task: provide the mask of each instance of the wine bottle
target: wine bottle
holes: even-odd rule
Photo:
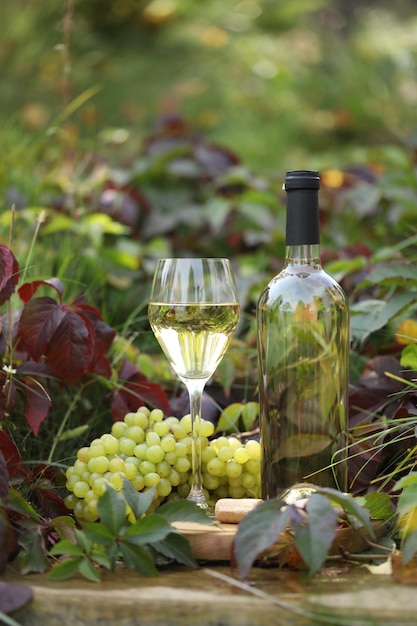
[[[322,269],[320,257],[319,207],[318,199],[320,184],[319,171],[301,170],[286,172],[285,189],[287,193],[286,250],[283,269],[264,289],[258,302],[257,313],[259,380],[262,497],[266,499],[280,497],[290,501],[296,498],[297,489],[316,486],[337,488],[343,491],[347,490],[347,421],[349,334],[349,310],[346,297],[340,285]]]

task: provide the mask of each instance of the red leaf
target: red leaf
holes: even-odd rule
[[[169,413],[170,407],[168,399],[162,386],[152,382],[143,374],[129,361],[125,359],[119,372],[119,380],[123,383],[123,387],[112,393],[111,408],[113,420],[122,420],[127,412],[134,411],[144,403],[162,409],[165,413]]]
[[[94,336],[94,329],[90,321],[85,316],[83,317],[72,311],[66,310],[50,341],[46,354],[46,362],[63,378],[72,383],[79,379],[89,368],[94,352],[93,342]]]
[[[31,282],[25,283],[18,288],[18,293],[22,301],[25,303],[32,299],[32,298],[40,286],[50,286],[54,288],[58,294],[61,301],[61,299],[63,292],[63,285],[61,281],[57,278],[53,278],[48,280],[39,280]]]
[[[93,353],[88,371],[97,373],[105,377],[111,377],[111,366],[106,355],[111,345],[116,334],[115,330],[103,322],[94,309],[85,307],[80,307],[85,313],[79,313],[80,317],[86,317],[91,323],[94,329]]]
[[[11,478],[20,472],[27,473],[25,468],[22,463],[22,459],[18,450],[15,444],[8,436],[4,431],[0,430],[0,449],[6,462],[10,478]]]
[[[0,305],[7,301],[15,290],[19,277],[19,265],[11,250],[5,244],[0,244]]]
[[[26,350],[31,357],[36,361],[48,351],[49,343],[63,320],[66,314],[62,306],[58,304],[54,299],[45,296],[34,298],[25,304],[20,318],[18,334],[23,346],[18,346],[22,349]]]
[[[40,425],[47,416],[51,405],[51,400],[45,388],[41,384],[34,380],[28,379],[22,379],[22,382],[24,382],[26,394],[26,405],[25,412],[27,422],[36,436],[38,435]]]

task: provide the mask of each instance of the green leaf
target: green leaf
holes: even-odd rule
[[[274,457],[274,462],[286,458],[292,458],[308,456],[317,454],[326,449],[333,442],[329,435],[317,434],[305,434],[301,433],[301,434],[291,436],[282,441]]]
[[[402,350],[400,359],[400,363],[402,367],[410,369],[417,372],[417,344],[409,344]]]
[[[120,548],[122,556],[126,565],[133,568],[141,574],[147,576],[154,576],[158,575],[158,571],[155,566],[154,561],[151,555],[145,547],[138,545],[133,545],[130,543],[125,543],[123,540],[120,544]]]
[[[123,534],[123,542],[126,543],[138,545],[144,545],[163,540],[172,530],[172,528],[165,518],[157,514],[154,514],[143,517],[134,524],[127,528]]]
[[[319,488],[316,493],[325,495],[330,499],[332,503],[337,504],[349,514],[359,521],[361,524],[367,528],[372,538],[376,538],[371,524],[369,511],[360,506],[355,500],[354,498],[337,490],[329,488]]]
[[[60,541],[50,549],[49,553],[54,556],[58,555],[62,555],[76,557],[83,557],[85,551],[78,545],[66,539]]]
[[[397,510],[399,516],[402,517],[411,511],[417,509],[417,483],[413,483],[404,488],[399,497],[398,501]]]
[[[417,553],[417,529],[410,532],[405,539],[402,545],[402,565],[406,565]]]
[[[35,572],[44,572],[47,566],[47,555],[40,527],[35,527],[37,528],[30,529],[21,534],[19,538],[19,545],[23,548],[18,557],[20,565],[21,573],[24,574]]]
[[[409,486],[410,485],[417,485],[417,472],[413,471],[408,474],[400,479],[401,480],[397,481],[393,488],[393,491],[401,490],[402,489]]]
[[[122,492],[126,500],[137,520],[141,518],[143,514],[147,512],[153,501],[156,489],[155,486],[143,492],[136,491],[132,484],[128,479],[124,478],[123,483]]]
[[[123,496],[114,489],[110,487],[107,487],[103,495],[99,498],[97,508],[101,520],[115,536],[119,533],[123,525],[126,521],[126,502]]]
[[[79,567],[79,572],[88,580],[92,582],[100,582],[100,578],[99,574],[97,570],[94,566],[88,559],[84,559],[81,563]]]
[[[71,539],[75,537],[74,532],[75,527],[76,523],[73,517],[67,516],[59,516],[51,520],[51,525],[57,533],[60,539]]]
[[[107,526],[100,522],[90,522],[84,524],[84,531],[87,536],[91,540],[104,545],[107,545],[114,542],[116,536]]]
[[[252,426],[256,419],[259,415],[259,402],[249,402],[243,405],[242,413],[242,417],[245,429],[248,430]]]
[[[232,431],[230,430],[238,431],[237,423],[242,413],[243,407],[242,403],[232,403],[225,408],[221,414],[216,427],[216,432],[225,431]]]
[[[186,537],[176,532],[172,532],[162,541],[153,544],[153,548],[165,557],[173,560],[186,566],[194,568],[198,566],[191,549],[189,542]]]
[[[80,557],[65,560],[58,563],[48,572],[48,578],[55,580],[65,580],[69,578],[75,574],[78,570],[80,566],[84,559]]]
[[[31,517],[33,519],[37,521],[39,517],[37,513],[33,507],[24,499],[20,492],[14,489],[10,489],[8,495],[8,500],[9,506],[12,510],[17,512],[25,516]]]
[[[337,512],[327,497],[314,493],[309,498],[307,503],[308,523],[298,525],[295,535],[295,543],[298,550],[303,559],[309,567],[309,574],[312,575],[319,569],[325,560],[336,534],[338,517]]]
[[[240,576],[245,579],[256,559],[261,553],[272,546],[278,539],[280,535],[286,528],[290,518],[288,508],[281,509],[285,503],[278,499],[273,499],[261,503],[254,509],[247,514],[239,524],[233,547],[233,551]]]
[[[417,300],[416,293],[408,293],[396,294],[386,301],[373,299],[364,300],[350,306],[351,317],[350,328],[352,338],[362,341],[372,333],[382,328],[397,315]]]
[[[212,525],[213,521],[202,508],[193,502],[186,500],[179,500],[175,501],[169,501],[158,507],[157,513],[171,523],[178,521],[197,522],[195,523]]]
[[[365,503],[365,508],[369,510],[371,519],[388,520],[392,518],[394,514],[394,510],[392,504],[390,495],[388,493],[376,492],[371,492],[363,496]]]

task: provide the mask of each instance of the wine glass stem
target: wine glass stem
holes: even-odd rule
[[[206,500],[203,490],[202,483],[201,443],[200,431],[201,419],[202,396],[206,382],[205,378],[200,380],[187,380],[186,385],[188,390],[190,402],[190,409],[192,429],[192,482],[190,492],[188,499],[205,508],[207,507]]]

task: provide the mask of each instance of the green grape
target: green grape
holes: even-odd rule
[[[230,448],[229,443],[229,442],[227,437],[221,436],[211,442],[211,446],[215,449],[216,453],[217,453],[220,448],[225,446]]]
[[[158,495],[159,496],[164,498],[168,496],[171,492],[172,490],[172,486],[168,479],[167,478],[161,477],[159,482],[156,487],[156,491]]]
[[[190,470],[191,466],[191,462],[190,461],[187,457],[183,456],[184,457],[178,457],[176,462],[174,464],[174,469],[178,471],[180,473],[186,473]]]
[[[242,469],[242,465],[233,459],[229,459],[231,460],[227,461],[225,470],[226,474],[229,478],[235,478],[241,475],[243,470]]]
[[[211,436],[214,432],[214,424],[211,422],[205,419],[201,420],[200,429],[200,434],[201,436],[206,438]]]
[[[134,456],[140,460],[145,460],[147,457],[147,452],[148,446],[145,442],[140,444],[136,445],[134,449]]]
[[[138,469],[134,463],[129,462],[125,462],[125,466],[124,473],[125,475],[128,480],[132,480],[136,475],[138,473]]]
[[[242,482],[242,486],[246,489],[252,489],[256,484],[256,480],[254,474],[249,473],[244,471],[242,474],[241,480]]]
[[[137,491],[141,491],[143,490],[145,486],[144,479],[141,473],[137,473],[131,481],[133,486]]]
[[[231,446],[223,446],[217,451],[217,456],[220,460],[224,461],[228,461],[228,460],[233,458],[233,450],[229,447]]]
[[[136,422],[136,417],[137,413],[133,412],[129,412],[124,416],[124,420],[125,424],[129,427],[132,426],[134,426]]]
[[[233,478],[229,478],[228,480],[228,484],[229,492],[232,487],[232,489],[243,488],[244,491],[245,489],[242,484],[242,480],[240,475],[239,477]]]
[[[177,442],[175,448],[175,453],[177,457],[185,457],[187,454],[187,446],[181,442]]]
[[[160,445],[164,452],[173,452],[175,451],[176,443],[175,437],[171,434],[167,434],[161,438]]]
[[[101,437],[102,444],[105,450],[105,454],[117,454],[119,447],[119,443],[118,439],[121,439],[126,429],[122,430],[117,438],[114,434],[106,434]],[[122,422],[117,422],[113,424],[112,431],[117,424],[123,424],[123,426],[127,426]]]
[[[148,460],[145,460],[141,462],[139,470],[143,476],[147,475],[149,473],[156,473],[156,465]]]
[[[207,464],[207,462],[216,457],[216,450],[210,445],[204,449],[201,454],[201,459],[203,464]]]
[[[177,491],[180,497],[182,498],[186,498],[189,494],[190,490],[190,486],[188,482],[187,483],[183,483],[178,485],[177,487]]]
[[[64,499],[64,503],[67,508],[71,510],[75,508],[76,502],[77,504],[78,499],[73,493],[69,493]]]
[[[245,448],[248,454],[250,459],[256,460],[260,460],[261,450],[260,444],[258,441],[254,440],[248,440],[245,445]]]
[[[178,471],[177,473],[177,469],[171,468],[170,472],[167,478],[172,486],[175,487],[179,485],[180,483],[180,475]]]
[[[84,501],[79,499],[75,504],[74,509],[74,515],[78,518],[83,519],[84,517],[85,506]]]
[[[203,472],[202,478],[203,486],[210,491],[213,491],[219,487],[219,478],[215,476],[213,476],[207,472]]]
[[[189,434],[181,424],[177,424],[173,424],[169,427],[174,436],[177,440],[181,440]]]
[[[109,484],[115,488],[116,490],[120,490],[122,487],[123,483],[123,479],[125,476],[124,472],[120,471],[115,471],[117,472],[114,472],[109,480]]]
[[[211,475],[216,476],[220,476],[225,474],[226,470],[226,463],[218,458],[216,457],[215,457],[208,461],[207,466],[207,470]]]
[[[165,461],[170,464],[169,465],[173,466],[175,463],[177,459],[177,455],[175,451],[171,452],[166,452],[165,455]]]
[[[93,464],[92,471],[92,472],[100,474],[103,474],[108,471],[110,462],[108,458],[109,457],[102,455],[104,456],[99,456],[92,459]]]
[[[88,503],[93,500],[96,499],[97,499],[97,497],[93,490],[90,487],[90,490],[85,494],[84,499],[86,503]]]
[[[163,420],[164,416],[163,411],[159,409],[154,409],[150,412],[149,417],[149,421],[150,423],[155,422],[160,422]]]
[[[92,473],[91,473],[89,478],[88,481],[89,484],[92,489],[94,483],[96,479],[101,478],[102,476],[100,473],[94,472]]]
[[[188,434],[191,433],[192,429],[192,425],[191,414],[186,414],[181,418],[179,422],[182,427]]]
[[[241,446],[235,449],[233,455],[234,460],[243,465],[244,464],[249,460],[249,455],[246,449],[246,448]]]
[[[169,463],[165,460],[161,460],[161,461],[157,463],[156,468],[157,473],[162,477],[160,478],[167,478],[169,475],[171,471],[171,467]]]
[[[119,453],[123,455],[129,456],[133,455],[136,445],[135,441],[134,441],[126,436],[119,440]]]
[[[230,497],[235,498],[243,498],[245,494],[245,489],[241,486],[239,487],[229,487],[229,493]]]
[[[75,484],[80,481],[80,477],[76,474],[71,474],[67,479],[66,484],[66,488],[70,491],[72,491]]]
[[[256,474],[259,473],[260,469],[260,462],[252,459],[249,459],[245,464],[245,470],[252,474]]]
[[[229,437],[228,439],[228,443],[231,448],[233,451],[234,452],[239,448],[243,445],[242,444],[240,440],[235,437]]]
[[[108,482],[106,478],[102,477],[97,479],[96,479],[92,486],[92,489],[97,496],[101,496],[105,492],[106,488]]]
[[[145,431],[148,427],[149,423],[148,418],[148,413],[144,411],[140,410],[134,415],[132,426],[139,426],[143,430]]]
[[[144,481],[145,487],[150,488],[159,483],[161,479],[159,475],[155,472],[148,472],[144,477]]]
[[[160,462],[164,459],[165,455],[165,453],[160,445],[152,445],[148,447],[146,455],[148,461],[152,461],[151,462],[156,464]]]
[[[151,430],[147,430],[149,431],[146,434],[146,442],[148,446],[159,445],[161,440],[160,436],[155,432]]]
[[[130,463],[131,463],[135,466],[138,471],[139,469],[140,463],[141,461],[135,456],[129,456],[124,459],[125,460],[125,464]],[[143,458],[142,460],[144,460]]]
[[[74,494],[77,498],[84,498],[90,489],[90,485],[87,482],[79,480],[73,485],[72,490]]]
[[[113,423],[111,430],[111,435],[115,437],[113,438],[119,439],[124,436],[125,433],[128,427],[126,422],[124,421],[118,421]],[[108,434],[102,436],[102,439],[109,436]]]
[[[109,464],[108,471],[112,473],[119,472],[123,472],[125,468],[125,464],[124,460],[118,457],[113,457],[109,462]]]
[[[106,451],[103,444],[101,442],[90,446],[89,450],[88,451],[88,455],[89,459],[91,459],[100,456],[105,455]]]
[[[89,449],[90,448],[86,446],[81,448],[80,448],[77,453],[77,459],[83,462],[87,463],[89,459],[89,454],[88,456]]]
[[[128,427],[126,431],[124,436],[129,439],[130,439],[136,444],[142,443],[145,439],[145,431],[140,426],[136,425],[130,427]]]
[[[74,464],[73,469],[74,467],[74,473],[80,476],[88,469],[87,467],[87,463],[84,462],[77,459]]]
[[[168,423],[167,424],[165,420],[160,422],[156,422],[153,426],[153,431],[158,434],[161,438],[169,434],[170,432],[170,427]]]

